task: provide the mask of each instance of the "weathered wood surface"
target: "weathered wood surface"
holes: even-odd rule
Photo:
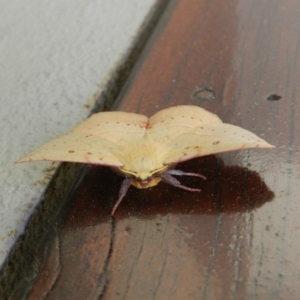
[[[179,104],[199,105],[217,114],[226,122],[236,124],[254,132],[276,146],[275,150],[252,150],[202,158],[178,165],[178,169],[188,170],[206,175],[208,180],[182,178],[182,182],[190,186],[200,186],[203,191],[199,194],[177,189],[162,183],[152,189],[140,190],[131,188],[112,220],[109,215],[122,180],[108,169],[93,166],[76,192],[71,204],[61,212],[38,252],[41,266],[34,285],[28,295],[28,299],[290,299],[299,299],[300,290],[299,191],[299,111],[300,79],[299,45],[300,31],[299,20],[300,2],[296,0],[277,1],[249,0],[180,0],[169,7],[139,61],[115,108],[150,115],[163,108]],[[282,98],[277,101],[266,100],[269,95],[276,95]]]

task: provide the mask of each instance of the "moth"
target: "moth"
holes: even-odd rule
[[[125,177],[121,185],[118,198],[110,215],[114,215],[118,207],[131,185],[141,189],[152,187],[163,181],[176,187],[199,193],[200,189],[183,186],[175,176],[194,176],[206,179],[204,175],[173,169],[177,164],[197,157],[229,151],[251,148],[270,148],[274,147],[251,132],[234,125],[223,123],[220,118],[216,115],[196,106],[182,105],[161,110],[149,118],[143,115],[132,113],[115,111],[111,112],[101,112],[93,115],[85,121],[74,128],[70,133],[46,143],[33,152],[20,159],[16,163],[35,161],[52,161],[75,162],[108,166],[121,175]]]

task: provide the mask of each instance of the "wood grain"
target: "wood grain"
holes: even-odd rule
[[[300,85],[299,41],[300,33],[299,20],[300,2],[296,0],[277,1],[249,0],[182,0],[171,3],[133,71],[116,104],[116,109],[151,115],[162,108],[178,104],[199,105],[219,115],[224,121],[238,125],[252,131],[276,146],[276,150],[252,150],[202,158],[178,165],[178,169],[201,172],[208,180],[182,178],[182,183],[202,188],[201,194],[180,190],[162,183],[152,189],[142,190],[131,188],[112,220],[109,213],[117,196],[121,180],[107,168],[92,167],[75,194],[70,205],[65,207],[54,222],[46,244],[47,252],[40,251],[40,270],[27,299],[270,299],[299,299],[300,249],[298,234],[300,226],[299,209],[299,154],[300,138],[299,105]],[[266,100],[271,95],[280,99],[276,101]]]

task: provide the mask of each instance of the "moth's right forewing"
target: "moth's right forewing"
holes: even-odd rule
[[[100,139],[94,136],[86,136],[73,134],[69,134],[53,140],[45,144],[44,144],[33,152],[15,162],[17,163],[33,161],[54,161],[75,162],[104,165],[117,167],[121,167],[123,164],[117,155],[119,150],[114,143],[104,139]]]
[[[148,123],[148,118],[142,115],[132,113],[120,112],[106,112],[93,115],[88,119],[77,126],[68,134],[53,140],[43,145],[33,152],[27,155],[23,158],[17,161],[17,163],[21,162],[34,161],[38,160],[43,161],[60,161],[77,162],[104,165],[119,167],[123,166],[124,157],[124,153],[128,153],[127,147],[132,147],[134,141],[142,139],[145,135],[146,127]]]
[[[124,141],[129,140],[133,138],[142,138],[145,134],[146,128],[148,123],[148,119],[146,116],[132,113],[122,112],[106,112],[102,113],[98,113],[93,115],[88,119],[74,128],[70,134],[94,135],[102,139],[106,139],[113,142],[117,144]]]

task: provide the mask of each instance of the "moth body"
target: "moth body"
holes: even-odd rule
[[[149,140],[148,136],[146,134],[143,139],[133,141],[133,147],[126,150],[124,146],[124,152],[120,156],[120,160],[123,165],[121,168],[118,168],[119,172],[122,175],[132,180],[132,185],[138,188],[146,188],[151,187],[157,184],[160,180],[159,174],[168,169],[168,166],[163,164],[162,161],[163,149],[160,149],[160,146],[154,142]]]
[[[173,169],[176,164],[197,157],[229,151],[253,148],[270,148],[274,147],[251,132],[234,125],[222,123],[219,117],[197,106],[182,105],[168,108],[158,112],[150,118],[143,115],[123,112],[103,112],[93,115],[84,122],[73,129],[70,133],[46,143],[33,152],[20,159],[16,163],[34,161],[60,161],[96,164],[110,167],[118,173],[125,177],[120,189],[119,197],[111,213],[113,215],[131,185],[141,189],[152,187],[158,184],[161,180],[174,186],[191,191],[201,191],[198,189],[182,186],[174,176],[194,176],[206,179],[202,174],[188,173]]]

